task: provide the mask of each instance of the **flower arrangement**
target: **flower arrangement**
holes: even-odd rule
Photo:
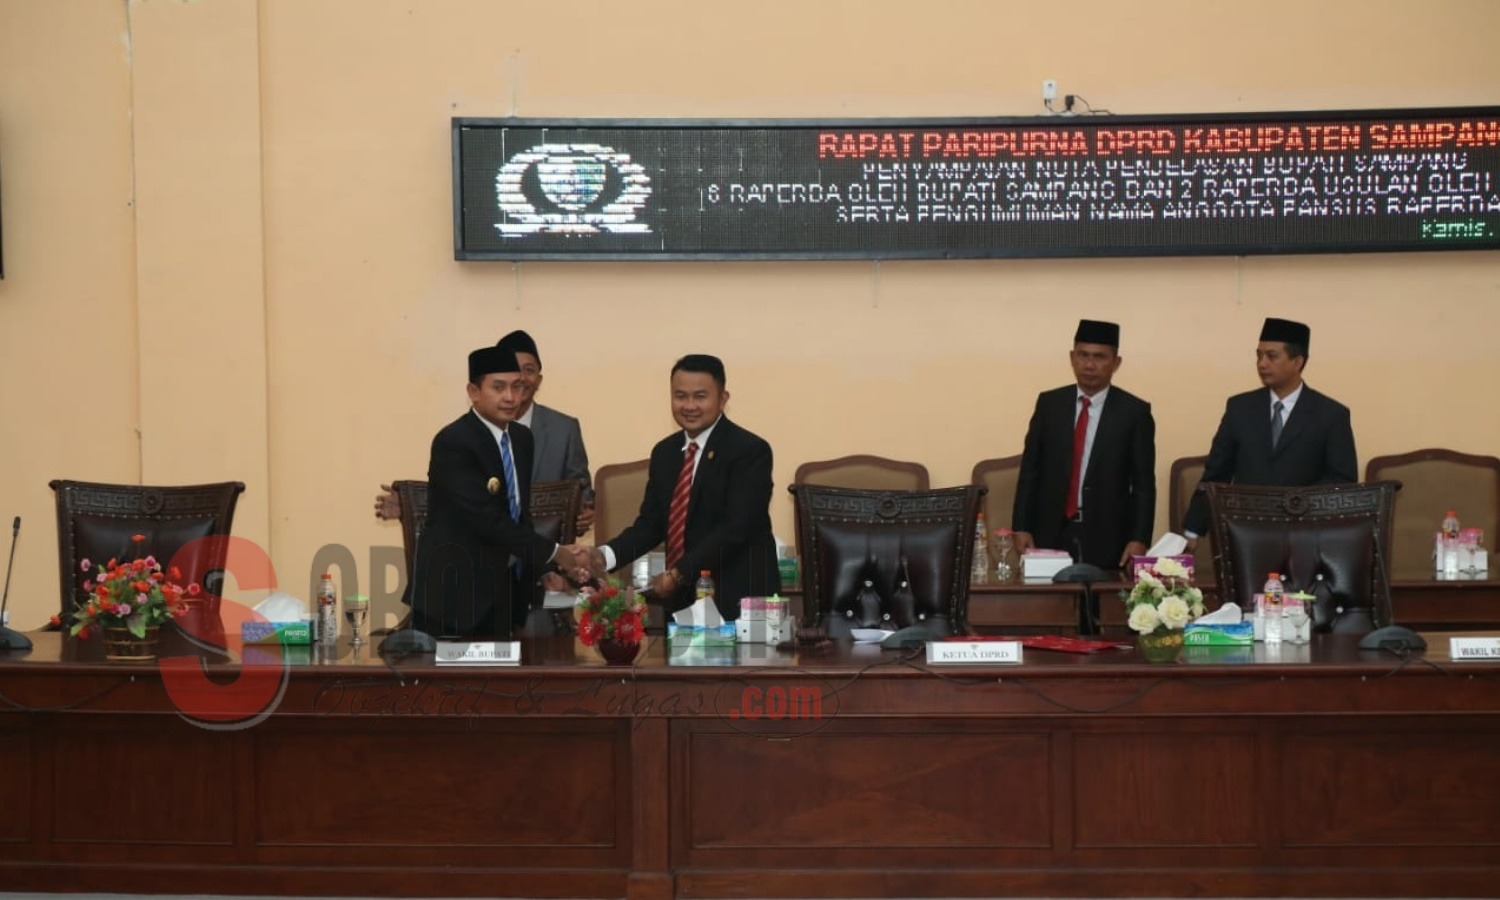
[[[1131,629],[1143,636],[1162,631],[1180,631],[1191,621],[1204,613],[1203,595],[1200,589],[1192,585],[1188,570],[1177,560],[1164,557],[1151,566],[1141,568],[1137,573],[1135,585],[1127,592],[1121,592],[1129,613],[1128,624]]]
[[[610,577],[595,586],[584,587],[580,592],[575,607],[578,613],[577,629],[580,640],[587,646],[594,646],[602,641],[611,640],[623,644],[637,644],[643,639],[648,618],[646,605],[638,598],[633,589],[614,577]]]
[[[89,597],[78,602],[73,611],[67,614],[70,634],[86,639],[93,631],[105,628],[124,628],[137,638],[145,638],[147,630],[186,613],[183,597],[196,597],[202,592],[197,584],[180,587],[181,573],[175,566],[164,572],[155,557],[148,556],[130,561],[122,561],[112,558],[101,568],[86,558],[80,561],[83,588]],[[146,540],[145,535],[137,534],[131,537],[137,548]],[[51,621],[54,626],[63,626],[63,616],[54,615]]]

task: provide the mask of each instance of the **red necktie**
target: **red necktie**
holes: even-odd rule
[[[1064,513],[1067,519],[1074,519],[1079,512],[1078,501],[1082,464],[1088,432],[1090,399],[1085,396],[1080,397],[1081,407],[1075,424],[1071,472]]]
[[[690,442],[684,455],[684,460],[675,485],[670,506],[668,523],[666,565],[668,569],[674,568],[685,554],[685,526],[694,471],[694,462],[697,450],[697,442]]]

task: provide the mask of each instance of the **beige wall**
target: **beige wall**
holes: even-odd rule
[[[284,587],[304,594],[314,553],[327,542],[349,544],[363,568],[371,546],[400,543],[396,528],[372,521],[369,502],[378,481],[422,474],[430,434],[463,409],[464,353],[519,325],[538,337],[547,371],[543,400],[582,418],[593,465],[637,459],[669,428],[665,370],[683,351],[714,351],[729,363],[732,416],[773,441],[780,486],[800,461],[865,451],[925,461],[939,485],[963,482],[976,459],[1017,453],[1035,392],[1068,381],[1065,353],[1078,316],[1112,318],[1124,324],[1122,385],[1156,403],[1161,484],[1171,459],[1205,451],[1225,395],[1254,385],[1250,348],[1264,314],[1303,318],[1316,331],[1309,380],[1352,406],[1361,458],[1428,445],[1500,452],[1500,423],[1451,400],[1481,397],[1496,374],[1491,335],[1500,327],[1500,253],[1231,258],[865,263],[460,264],[451,259],[449,116],[894,116],[1034,114],[1043,77],[1118,113],[1463,105],[1500,103],[1500,5],[1487,0],[1212,3],[1166,0],[1032,4],[955,0],[911,4],[773,0],[749,6],[678,2],[549,4],[484,0],[0,0],[0,155],[7,278],[0,282],[0,376],[9,426],[0,447],[0,516],[25,516],[12,594],[16,623],[33,628],[56,607],[56,558],[49,478],[182,482],[237,477],[249,483],[235,531],[267,544]],[[778,532],[790,537],[790,505],[779,487],[773,509]]]

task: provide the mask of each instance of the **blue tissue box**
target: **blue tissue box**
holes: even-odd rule
[[[1204,646],[1217,647],[1249,646],[1254,644],[1254,626],[1250,620],[1232,624],[1209,624],[1189,623],[1184,630],[1184,647]]]
[[[696,626],[683,626],[673,621],[667,624],[667,635],[669,646],[676,647],[690,646],[695,647],[734,647],[737,641],[736,624],[732,621],[713,627]]]

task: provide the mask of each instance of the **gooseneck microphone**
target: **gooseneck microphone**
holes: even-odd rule
[[[3,594],[0,594],[0,651],[15,650],[30,650],[33,646],[31,640],[24,635],[4,626],[7,603],[15,551],[21,522],[20,516],[15,516],[13,523],[12,543],[9,556]]]

